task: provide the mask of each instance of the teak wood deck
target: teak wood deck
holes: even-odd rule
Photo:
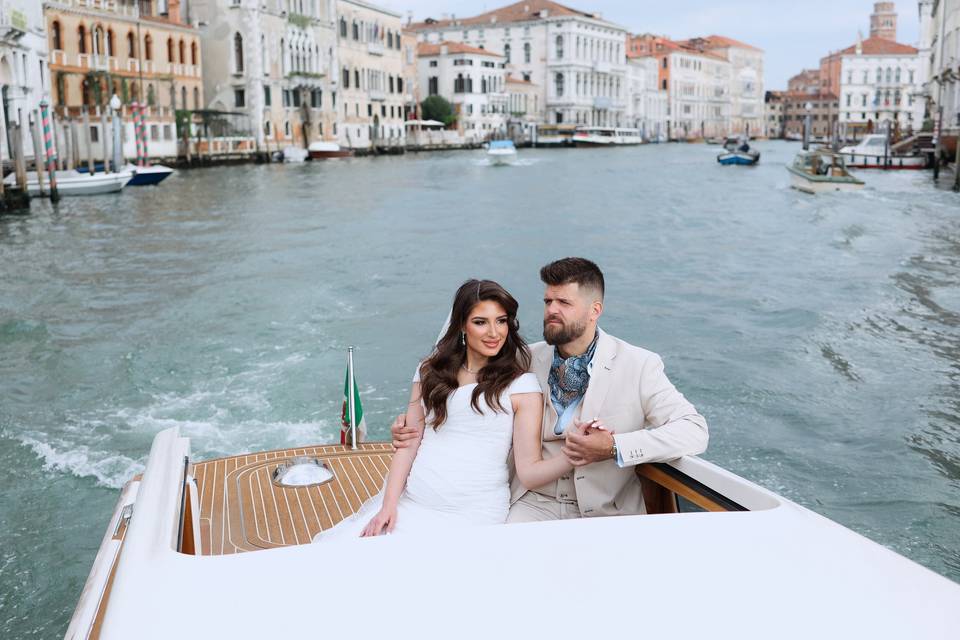
[[[200,538],[202,555],[230,554],[284,546],[309,543],[314,535],[333,526],[358,510],[362,503],[381,490],[393,453],[390,443],[363,443],[356,452],[343,444],[279,450],[195,462],[192,473],[196,480],[200,504]],[[279,465],[299,456],[314,456],[324,461],[336,477],[329,482],[301,487],[285,487],[272,482],[273,473]]]

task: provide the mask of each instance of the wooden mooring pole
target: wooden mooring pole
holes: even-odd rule
[[[94,175],[95,169],[90,128],[90,123],[89,114],[87,106],[82,106],[82,122],[84,135],[85,147],[88,169],[90,175]]]
[[[13,154],[17,185],[23,193],[28,193],[27,183],[26,165],[23,148],[22,132],[20,124],[14,124],[11,128],[11,142],[13,146]]]
[[[44,172],[39,134],[39,124],[34,118],[31,113],[29,125],[34,155],[34,166],[38,182],[38,188],[39,196],[42,197],[45,195],[44,178]]]

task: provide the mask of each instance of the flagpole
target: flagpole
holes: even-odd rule
[[[355,388],[354,373],[353,354],[354,346],[348,347],[348,408],[350,417],[351,439],[351,448],[354,450],[358,449],[357,440],[355,406]]]

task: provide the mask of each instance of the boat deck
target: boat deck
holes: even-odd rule
[[[362,503],[381,490],[393,452],[389,442],[365,443],[355,452],[343,444],[279,450],[196,462],[193,466],[199,497],[201,555],[222,555],[307,543],[320,531],[328,529],[357,511]],[[324,461],[336,478],[321,484],[298,487],[284,487],[271,481],[277,466],[297,456],[316,456]]]

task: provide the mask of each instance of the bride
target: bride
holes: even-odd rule
[[[541,459],[542,393],[536,375],[529,373],[530,353],[519,333],[516,301],[502,286],[490,280],[469,280],[458,289],[454,298],[449,325],[432,354],[418,366],[405,419],[421,434],[418,443],[395,452],[383,491],[363,505],[358,513],[315,537],[314,542],[333,538],[378,535],[395,532],[428,532],[444,526],[499,524],[505,522],[509,510],[508,457],[512,443],[518,476],[528,489],[558,479],[574,467],[564,456]]]

